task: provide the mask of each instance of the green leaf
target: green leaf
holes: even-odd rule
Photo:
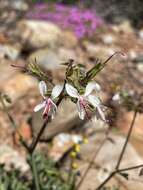
[[[103,62],[99,59],[97,57],[96,61],[96,65],[92,68],[86,73],[86,77],[82,80],[85,81],[87,83],[88,82],[94,78],[97,74],[98,73],[106,66],[107,62],[111,60],[113,56],[115,56],[117,54],[125,55],[121,52],[116,52],[108,58]]]
[[[84,80],[88,81],[94,78],[98,72],[102,70],[103,69],[105,65],[103,64],[102,63],[102,62],[98,60],[98,64],[97,62],[96,65],[86,73],[86,76]]]
[[[29,63],[28,66],[28,73],[33,76],[37,78],[38,80],[42,81],[42,80],[46,82],[47,82],[52,85],[52,76],[51,78],[50,74],[48,74],[41,69],[36,62],[34,63]]]

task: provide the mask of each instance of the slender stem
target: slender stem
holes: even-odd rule
[[[114,175],[122,172],[136,169],[141,168],[143,167],[143,164],[142,164],[135,166],[121,169],[120,170],[116,170],[111,173],[100,186],[97,186],[99,187],[95,190],[100,190],[113,176],[114,178]]]
[[[97,150],[94,154],[93,157],[89,163],[89,164],[81,179],[78,184],[76,188],[78,190],[86,177],[89,171],[94,163],[95,160],[98,154],[103,146],[107,139],[107,137],[105,137],[101,143]]]
[[[131,135],[132,131],[135,121],[137,114],[137,110],[135,110],[131,124],[129,130],[126,140],[123,147],[120,155],[115,169],[118,170],[120,166],[123,156],[127,146],[129,139]]]
[[[101,67],[96,71],[96,76],[107,65],[107,62],[109,62],[112,59],[113,56],[115,56],[116,54],[121,54],[122,56],[124,56],[124,53],[121,52],[116,52],[106,59],[105,61],[102,63]],[[84,78],[84,81],[86,79],[87,80],[88,79],[88,75],[94,69],[94,67],[90,69],[86,74],[86,77]],[[96,66],[95,66],[96,67]]]
[[[100,190],[112,177],[116,174],[116,172],[112,172],[102,183],[102,184],[97,187],[96,190]]]
[[[110,59],[111,61],[112,57],[118,54],[122,54],[120,55],[124,56],[126,55],[122,52],[116,52],[114,53],[102,63],[105,65]]]
[[[106,178],[108,179],[106,179],[102,182],[103,183],[99,185],[96,189],[96,190],[100,190],[112,177],[114,177],[115,174],[120,172],[123,171],[129,170],[132,168],[127,168],[120,170],[119,169],[122,159],[126,149],[128,143],[131,135],[132,131],[135,121],[137,114],[138,110],[137,112],[137,108],[134,112],[133,118],[131,123],[130,126],[127,136],[127,137],[124,144],[120,154],[119,157],[119,158],[116,165],[115,170]],[[137,167],[136,165],[135,168],[133,166],[132,169],[136,169]]]
[[[33,138],[33,140],[30,146],[30,151],[32,154],[35,149],[40,139],[40,138],[42,135],[48,123],[48,117],[44,122],[36,138]]]
[[[136,169],[141,168],[143,167],[143,164],[141,164],[136,166],[130,167],[129,167],[118,170],[118,173],[122,172]]]
[[[17,65],[11,64],[12,67],[18,68],[25,72],[28,71],[26,67]]]
[[[31,153],[32,165],[32,169],[34,178],[35,186],[36,190],[40,190],[39,180],[38,177],[37,170],[34,157],[33,153]]]

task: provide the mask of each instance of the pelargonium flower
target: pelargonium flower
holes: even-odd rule
[[[104,121],[106,121],[104,114],[102,110],[102,107],[100,99],[97,96],[90,94],[94,91],[92,90],[96,90],[96,92],[100,91],[100,85],[98,83],[94,82],[89,82],[86,87],[85,89],[85,93],[82,95],[79,94],[76,88],[75,89],[72,85],[68,84],[65,85],[66,90],[68,95],[74,98],[77,98],[77,107],[79,116],[82,121],[85,117],[89,118],[88,111],[87,113],[87,109],[91,104],[96,110],[98,118],[99,117]]]
[[[47,90],[47,86],[45,82],[44,81],[40,81],[39,84],[39,89],[40,93],[42,96],[44,100],[44,101],[36,106],[35,105],[34,111],[36,112],[42,109],[43,107],[44,109],[42,116],[43,114],[43,118],[45,118],[49,116],[51,116],[52,120],[53,119],[56,113],[57,109],[57,107],[53,100],[57,98],[60,94],[63,88],[64,87],[60,85],[56,85],[53,89],[50,97],[48,97],[46,96]]]

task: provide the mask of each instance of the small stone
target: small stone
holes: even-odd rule
[[[102,38],[103,43],[107,45],[113,44],[115,40],[114,36],[110,34],[105,34],[107,35],[103,35]]]
[[[143,72],[143,62],[139,62],[138,64],[137,62],[137,66],[138,72],[139,70],[142,74]]]
[[[135,60],[137,58],[137,54],[134,50],[130,50],[128,54],[130,59],[133,60]]]
[[[64,47],[69,48],[75,48],[78,44],[78,40],[76,36],[74,35],[75,34],[69,31],[64,31],[63,39],[62,44],[63,42]]]
[[[17,169],[19,169],[23,172],[25,172],[29,170],[29,167],[27,163],[25,158],[19,154],[16,150],[12,149],[9,145],[3,144],[1,144],[0,147],[0,164],[5,164],[5,169],[10,170],[12,166],[13,167]]]
[[[19,0],[21,1],[17,0],[14,0],[11,4],[12,8],[13,8],[20,11],[26,11],[28,9],[28,5],[25,1],[24,3],[24,0]]]
[[[120,24],[118,26],[118,31],[120,32],[129,33],[133,33],[134,31],[133,32],[133,27],[132,27],[130,22],[128,21],[130,20],[125,20]]]
[[[136,57],[132,60],[136,63],[142,63],[143,61],[143,54],[142,53],[138,53],[138,55],[136,52]]]
[[[2,92],[6,94],[11,98],[12,102],[12,103],[16,102],[17,99],[24,96],[28,93],[29,90],[32,90],[32,88],[36,87],[36,83],[37,84],[35,79],[30,76],[27,76],[29,75],[19,73],[19,74],[14,75],[12,78],[10,78],[4,82],[4,83],[0,85],[0,87],[2,90]]]
[[[60,48],[59,51],[59,59],[60,63],[65,62],[70,59],[77,60],[77,58],[74,51],[70,49],[62,48]]]
[[[2,58],[6,57],[13,61],[15,61],[18,57],[20,53],[20,49],[17,48],[11,45],[0,45],[0,57]]]
[[[46,49],[41,49],[36,51],[29,56],[28,61],[31,62],[35,60],[36,58],[37,64],[38,64],[42,67],[46,69],[47,70],[53,70],[62,68],[62,66],[60,64],[70,59],[76,59],[76,56],[74,51],[69,49],[61,48],[58,50],[52,50],[49,48],[44,48]]]
[[[29,56],[28,61],[31,62],[35,60],[36,59],[37,64],[42,67],[46,69],[47,70],[54,70],[58,68],[60,63],[60,61],[57,53],[48,49],[47,47],[46,49],[44,49],[38,50],[33,53]]]
[[[60,43],[61,45],[62,34],[63,36],[62,32],[59,27],[52,23],[44,21],[32,20],[23,20],[19,22],[17,26],[18,34],[22,39],[24,42],[25,40],[27,45],[23,48],[41,48],[47,46],[51,47],[55,47],[59,46]],[[28,47],[29,46],[31,47]]]

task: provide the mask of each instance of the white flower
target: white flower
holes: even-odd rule
[[[95,90],[96,90],[96,92],[100,91],[100,85],[98,83],[94,82],[89,82],[86,87],[85,92],[83,95],[80,95],[77,90],[77,89],[72,86],[73,85],[67,84],[65,86],[66,90],[68,95],[69,95],[74,98],[77,98],[77,107],[80,119],[82,119],[82,121],[85,117],[86,115],[89,118],[88,114],[86,110],[86,109],[89,105],[90,104],[95,108],[96,108],[98,114],[103,121],[106,121],[104,114],[101,108],[101,103],[99,98],[93,95],[91,95],[92,91]]]
[[[117,93],[113,95],[112,100],[115,101],[120,101],[121,98],[119,93]]]
[[[47,87],[45,82],[44,81],[40,81],[39,84],[39,89],[40,93],[42,96],[44,100],[43,102],[37,105],[34,109],[35,112],[39,111],[40,109],[44,108],[43,114],[43,118],[48,117],[46,116],[51,116],[53,120],[53,118],[57,110],[57,108],[56,104],[52,101],[59,96],[63,88],[64,87],[60,85],[56,85],[53,89],[50,97],[46,97],[45,95],[47,91]]]

